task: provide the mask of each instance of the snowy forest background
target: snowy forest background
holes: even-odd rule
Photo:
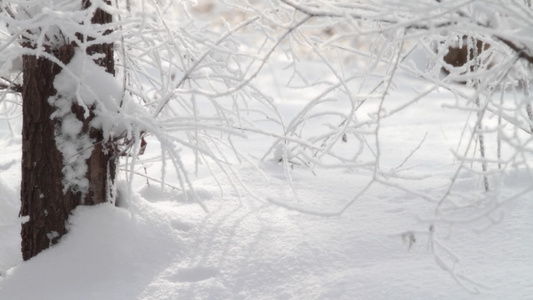
[[[532,151],[533,118],[531,89],[533,56],[533,7],[529,0],[444,0],[394,1],[390,0],[168,1],[92,1],[88,9],[81,9],[81,0],[17,1],[0,2],[0,299],[512,299],[528,299],[533,292]],[[20,203],[22,54],[53,59],[47,51],[77,40],[80,49],[67,64],[55,61],[62,69],[53,82],[59,96],[74,102],[56,100],[54,117],[61,122],[54,137],[63,156],[63,187],[85,194],[88,190],[84,152],[94,146],[69,113],[72,102],[96,113],[92,126],[103,131],[105,141],[115,141],[121,153],[113,192],[106,203],[95,206],[78,206],[68,220],[68,232],[59,242],[26,262],[22,260]],[[107,73],[83,51],[93,43],[114,43],[115,77]],[[113,23],[96,25],[89,20],[97,7],[113,15]],[[461,66],[450,65],[448,58],[453,49],[463,49],[468,58]],[[80,33],[95,38],[80,41]]]

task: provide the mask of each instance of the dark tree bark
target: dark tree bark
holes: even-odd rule
[[[454,67],[460,67],[471,61],[481,53],[486,50],[491,46],[485,43],[480,40],[475,40],[475,47],[470,47],[466,45],[467,41],[470,37],[463,38],[465,44],[461,47],[450,47],[448,53],[442,58],[446,63]],[[474,66],[471,66],[471,70],[473,70]],[[445,69],[446,73],[450,70]]]
[[[111,142],[103,142],[103,135],[101,131],[90,127],[89,123],[95,117],[92,112],[87,119],[83,117],[83,109],[73,104],[72,111],[83,124],[83,131],[93,139],[94,143],[90,158],[86,161],[88,168],[86,176],[89,182],[89,188],[86,195],[68,189],[65,193],[62,182],[64,162],[55,140],[55,136],[59,120],[50,117],[56,108],[48,102],[49,98],[57,94],[53,84],[55,77],[61,70],[60,66],[43,57],[24,55],[23,60],[23,68],[24,74],[22,90],[23,105],[22,156],[21,216],[26,216],[30,219],[22,225],[22,254],[24,260],[28,260],[57,242],[67,231],[66,226],[70,212],[80,204],[93,205],[107,201],[111,188],[107,185],[114,182],[116,162]],[[114,74],[114,65],[112,44],[96,44],[87,49],[88,54],[100,53],[105,55],[95,62],[104,67],[107,72]],[[68,63],[74,55],[76,44],[72,43],[57,49],[47,49],[48,53],[59,59],[62,63]],[[98,8],[92,20],[93,23],[103,24],[112,22],[112,16]],[[84,9],[91,4],[87,1],[82,1]],[[26,48],[34,45],[25,44]]]

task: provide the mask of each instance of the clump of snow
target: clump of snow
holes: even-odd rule
[[[87,107],[93,106],[97,103],[103,104],[108,110],[117,111],[119,108],[123,93],[123,89],[113,75],[106,72],[104,68],[98,65],[94,62],[92,57],[85,54],[82,49],[78,49],[73,57],[64,70],[55,77],[54,86],[58,93],[64,97],[77,100],[80,105]]]
[[[88,168],[86,161],[91,155],[94,146],[94,142],[87,133],[82,132],[82,122],[71,112],[63,114],[55,114],[55,117],[59,119],[59,124],[56,130],[56,134],[55,138],[58,149],[62,154],[64,166],[62,170],[64,177],[62,181],[63,185],[63,192],[65,193],[70,189],[74,192],[80,192],[85,195],[88,192],[89,182],[86,176]],[[69,101],[65,99],[57,99],[55,102],[61,103]],[[56,113],[60,111],[59,108]]]
[[[96,116],[91,122],[91,127],[104,130],[104,138],[116,137],[120,135],[129,134],[135,119],[148,116],[144,109],[132,101],[124,89],[120,81],[111,74],[106,72],[104,68],[96,64],[91,56],[85,54],[82,49],[78,49],[73,57],[64,70],[57,75],[54,81],[54,86],[60,96],[65,98],[75,100],[77,104],[85,108],[85,117],[89,116],[89,107]]]
[[[103,131],[104,141],[123,137],[132,138],[134,129],[138,131],[142,129],[137,123],[144,117],[149,118],[148,114],[125,94],[121,83],[111,74],[106,72],[104,68],[96,64],[91,56],[87,55],[83,49],[77,49],[72,59],[55,78],[54,85],[57,95],[49,99],[50,104],[56,107],[56,111],[52,115],[58,122],[56,133],[56,143],[63,156],[64,165],[63,172],[64,176],[63,183],[65,193],[68,189],[85,194],[88,190],[89,185],[86,176],[87,168],[86,161],[91,155],[95,141],[89,137],[87,130],[83,130],[83,123],[72,111],[72,105],[77,104],[85,109],[84,117],[89,117],[89,111],[93,114],[90,127]]]

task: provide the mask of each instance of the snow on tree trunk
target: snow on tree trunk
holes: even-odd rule
[[[102,129],[98,129],[89,124],[95,117],[91,106],[87,115],[84,107],[79,106],[73,99],[65,99],[59,94],[54,85],[55,78],[63,70],[59,65],[42,56],[24,55],[23,60],[24,77],[22,90],[23,106],[23,125],[21,206],[20,215],[30,217],[22,226],[22,252],[24,260],[28,260],[55,243],[68,231],[66,227],[69,214],[79,204],[92,205],[104,202],[109,198],[115,175],[116,161],[111,143],[104,140]],[[87,55],[100,54],[95,63],[105,68],[106,72],[114,74],[114,65],[112,44],[96,44],[87,48]],[[74,56],[77,48],[75,42],[55,49],[46,48],[46,52],[65,64],[69,63]],[[79,164],[80,156],[82,167],[77,166],[77,172],[83,171],[77,183],[67,184],[65,177],[69,170],[76,167],[68,163],[73,159]],[[112,16],[97,8],[91,23],[102,24],[112,22]],[[69,148],[74,150],[73,157],[68,157],[65,148],[68,143],[80,145],[80,140],[90,141],[88,149]],[[72,104],[67,111],[59,112],[71,118],[58,118],[59,103],[65,100]],[[67,136],[64,131],[69,130],[73,124],[80,127],[80,132]],[[83,7],[86,8],[91,4],[83,0]],[[32,47],[31,43],[25,43],[23,47]]]

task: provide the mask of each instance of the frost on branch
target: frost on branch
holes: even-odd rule
[[[76,35],[80,32],[86,32],[83,27],[83,24],[91,24],[90,20],[92,15],[92,11],[82,10],[82,0],[46,0],[44,1],[23,1],[18,4],[15,15],[15,20],[11,26],[12,34],[15,34],[15,28],[22,28],[26,30],[22,37],[33,45],[30,46],[37,48],[41,52],[47,48],[58,48],[73,41],[77,40]]]

